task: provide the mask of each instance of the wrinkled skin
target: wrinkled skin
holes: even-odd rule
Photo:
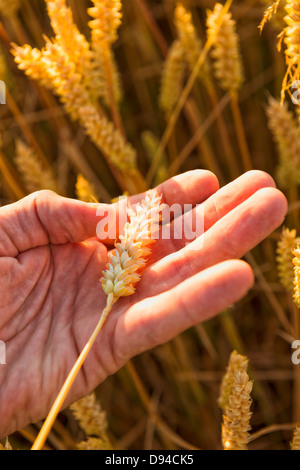
[[[96,214],[97,205],[63,198],[49,191],[41,191],[0,209],[0,339],[6,344],[6,365],[0,365],[0,438],[46,416],[61,386],[96,324],[105,304],[106,298],[98,280],[107,262],[107,250],[112,249],[112,240],[99,241],[96,237],[96,226],[100,218]],[[158,240],[153,247],[153,254],[134,295],[117,302],[86,360],[68,396],[65,406],[90,392],[109,375],[115,373],[129,358],[169,340],[184,330],[215,315],[244,296],[253,284],[254,279],[251,267],[240,258],[278,227],[283,222],[287,209],[286,198],[276,188],[271,176],[259,171],[249,172],[220,190],[215,176],[211,172],[198,170],[175,177],[157,188],[165,203],[170,205],[176,203],[197,205],[193,215],[204,218],[205,233],[189,245],[183,240]],[[144,196],[131,197],[130,203],[134,204]],[[110,212],[114,206],[105,206]]]

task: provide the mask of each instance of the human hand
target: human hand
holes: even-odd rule
[[[112,248],[112,239],[101,242],[96,237],[96,227],[99,221],[96,212],[98,206],[60,197],[50,191],[41,191],[0,209],[0,338],[6,345],[6,365],[0,365],[0,438],[46,416],[68,373],[91,334],[105,305],[106,298],[98,280],[107,262],[107,251]],[[216,176],[209,172],[197,170],[180,175],[162,184],[158,189],[165,204],[197,204],[193,216],[204,217],[205,233],[188,245],[184,239],[157,240],[148,264],[134,295],[121,299],[116,303],[78,375],[66,401],[65,406],[90,392],[109,375],[114,373],[131,357],[165,342],[192,326],[217,314],[245,295],[253,284],[253,274],[249,265],[239,259],[281,224],[287,209],[285,197],[277,190],[271,177],[260,171],[250,171],[219,191]],[[143,196],[130,197],[131,204],[138,202]],[[114,206],[104,206],[109,212]]]

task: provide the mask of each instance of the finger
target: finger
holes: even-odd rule
[[[175,287],[157,296],[146,299],[133,305],[118,321],[115,332],[115,344],[119,344],[121,353],[120,362],[124,362],[129,358],[146,350],[168,341],[185,330],[197,324],[214,316],[242,298],[252,286],[254,279],[253,272],[247,263],[239,260],[229,260],[207,269],[184,281]]]
[[[242,175],[232,182],[223,187],[206,201],[204,205],[204,216],[205,214],[204,227],[205,231],[209,229],[212,225],[250,197],[262,188],[271,187],[275,188],[276,186],[272,177],[268,174],[259,170],[251,170]],[[195,209],[195,214],[197,217],[197,212]]]
[[[0,208],[0,256],[16,256],[20,253],[39,246],[43,246],[50,243],[57,244],[62,244],[68,242],[76,243],[96,235],[96,227],[99,220],[97,213],[98,204],[88,204],[80,201],[62,197],[51,191],[45,190],[34,193],[15,203]]]
[[[276,229],[283,222],[287,209],[287,202],[283,194],[275,188],[263,188],[257,192],[218,221],[211,228],[195,241],[178,251],[173,253],[150,266],[144,274],[140,283],[140,289],[147,286],[147,292],[148,296],[155,295],[164,289],[168,289],[206,268],[225,260],[239,258],[243,256]]]
[[[193,170],[174,177],[164,182],[156,188],[158,193],[162,199],[162,203],[169,207],[176,206],[181,207],[188,205],[194,206],[203,202],[218,190],[219,184],[216,176],[208,170]],[[121,198],[118,202],[114,204],[112,208],[115,212],[113,217],[109,219],[110,227],[108,234],[99,226],[98,235],[102,242],[112,245],[116,239],[123,231],[124,226],[127,221],[128,208],[133,206],[139,202],[144,198],[146,193],[142,193],[128,198]],[[104,220],[102,225],[104,229]]]
[[[219,183],[217,177],[211,172],[207,170],[201,170],[199,169],[186,172],[169,179],[156,187],[157,192],[161,195],[163,204],[170,206],[174,204],[190,204],[194,205],[202,202],[216,192],[219,188]],[[128,199],[130,205],[134,205],[144,199],[146,192],[138,195],[132,196]]]
[[[217,191],[201,204],[197,204],[192,211],[185,212],[180,216],[163,228],[164,231],[151,258],[151,263],[169,254],[182,248],[209,229],[213,225],[232,210],[245,201],[259,190],[265,187],[275,187],[275,183],[271,176],[264,172],[258,170],[254,170],[246,173]]]

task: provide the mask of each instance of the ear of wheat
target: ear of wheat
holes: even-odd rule
[[[281,96],[283,102],[286,93],[293,84],[296,84],[299,90],[299,86],[295,82],[300,79],[300,8],[300,0],[286,0],[286,5],[285,7],[287,14],[284,19],[287,25],[282,32],[283,41],[286,47],[285,50],[285,54],[287,69],[283,82]]]
[[[46,0],[48,13],[55,36],[55,41],[62,48],[69,59],[75,66],[77,72],[82,76],[88,76],[91,65],[91,60],[93,56],[90,46],[84,35],[80,33],[73,19],[73,15],[70,7],[68,7],[65,0]]]
[[[25,144],[22,140],[18,139],[16,142],[16,154],[15,163],[20,173],[25,186],[29,193],[43,189],[47,189],[58,192],[54,174],[51,168],[44,168],[44,167],[39,158],[29,146]]]
[[[41,429],[39,434],[32,447],[32,450],[38,450],[42,448],[54,422],[76,377],[106,320],[113,306],[119,298],[132,295],[135,291],[136,285],[141,277],[141,271],[146,265],[148,257],[151,251],[149,246],[155,242],[159,223],[161,198],[156,191],[147,193],[144,200],[136,206],[134,214],[130,216],[130,221],[125,224],[124,235],[120,236],[120,241],[116,243],[116,248],[108,254],[109,262],[101,280],[102,287],[107,297],[106,305],[93,332],[74,365],[62,387]]]
[[[262,20],[258,27],[261,33],[266,23],[272,19],[274,15],[276,15],[278,9],[281,3],[282,6],[282,4],[281,0],[264,0],[264,2],[267,6],[267,8],[264,13]]]
[[[159,101],[160,107],[165,113],[168,120],[177,103],[182,92],[186,69],[186,63],[184,50],[179,40],[175,40],[170,49],[164,65],[161,82],[160,94]]]
[[[96,195],[95,190],[92,184],[81,174],[80,173],[77,177],[76,188],[76,194],[78,198],[82,201],[87,202],[92,202],[94,203],[99,202]]]
[[[297,426],[294,432],[293,439],[291,443],[291,450],[300,450],[300,426]]]
[[[87,439],[77,444],[77,448],[81,450],[106,450],[113,449],[108,434],[108,426],[106,414],[96,397],[95,392],[92,393],[74,403],[70,407],[82,430],[86,433]]]
[[[287,228],[283,228],[280,239],[277,244],[277,248],[276,251],[277,255],[276,259],[277,263],[278,277],[281,285],[291,292],[293,291],[294,287],[294,279],[293,252],[300,241],[300,238],[296,236],[296,230],[290,230]]]
[[[93,41],[98,42],[105,42],[110,45],[117,40],[117,30],[121,24],[122,14],[122,2],[119,0],[92,0],[95,7],[88,8],[88,13],[93,19],[89,23],[92,33]]]
[[[223,18],[221,25],[220,24],[220,20],[223,13],[223,5],[218,2],[215,6],[213,11],[208,10],[207,19],[207,32],[208,38],[212,38],[213,46],[211,54],[214,60],[214,69],[216,77],[224,90],[230,93],[236,93],[241,87],[244,81],[244,75],[239,43],[239,38],[236,31],[236,23],[233,19],[231,13],[226,13]]]
[[[300,245],[296,245],[298,246],[293,250],[294,259],[293,257],[294,271],[294,293],[293,297],[295,302],[298,307],[300,307]]]
[[[147,194],[145,198],[136,208],[136,214],[130,217],[130,222],[125,225],[124,235],[120,235],[120,240],[116,245],[116,249],[109,253],[109,262],[101,280],[102,286],[104,291],[108,297],[107,306],[115,302],[119,297],[132,295],[135,290],[135,286],[140,279],[140,272],[145,266],[149,255],[151,251],[149,247],[155,241],[154,232],[158,230],[159,214],[161,198],[155,191],[153,194]]]
[[[104,114],[100,115],[96,106],[91,100],[88,92],[82,80],[82,76],[76,72],[76,66],[65,54],[63,48],[58,44],[46,39],[46,47],[41,51],[32,48],[28,45],[21,47],[14,45],[12,51],[15,56],[15,60],[19,65],[20,69],[24,70],[27,75],[31,76],[59,96],[65,107],[69,115],[75,120],[79,120],[82,125],[91,139],[104,154],[114,165],[122,170],[127,170],[134,169],[136,165],[136,153],[132,146],[126,142],[122,135],[106,117]]]
[[[71,10],[66,4],[66,0],[47,0],[48,14],[56,37],[51,40],[45,36],[45,47],[40,50],[27,45],[20,47],[13,43],[12,52],[19,67],[30,77],[38,81],[58,96],[73,120],[79,121],[92,141],[101,151],[109,163],[113,165],[122,172],[127,173],[133,172],[136,177],[137,187],[142,181],[136,167],[136,150],[126,141],[115,105],[115,101],[119,99],[120,95],[116,68],[110,48],[111,42],[116,39],[117,28],[121,20],[120,8],[122,2],[95,2],[95,7],[88,11],[95,18],[90,24],[92,31],[92,49],[89,43],[79,31],[74,22]],[[115,119],[112,123],[96,101],[98,97],[102,97],[104,101],[110,103]],[[99,53],[102,59],[98,60],[97,52],[100,47],[105,56],[103,63],[103,56]],[[128,178],[128,185],[131,184]]]
[[[110,45],[117,40],[117,30],[121,24],[122,16],[122,3],[118,0],[109,1],[105,0],[93,0],[94,7],[88,8],[88,13],[93,19],[89,24],[91,31],[91,47],[94,53],[94,59],[99,78],[102,84],[102,91],[101,95],[106,105],[109,106],[111,98],[110,91],[112,91],[115,102],[119,103],[123,96],[120,77],[114,55]]]
[[[2,445],[0,442],[0,450],[13,450],[13,449],[8,439],[8,437],[6,437],[5,441],[5,445]]]
[[[224,450],[247,450],[247,447],[249,439],[249,432],[251,428],[250,424],[250,420],[252,413],[250,412],[251,400],[251,393],[253,385],[252,381],[249,381],[248,374],[244,371],[240,371],[236,370],[233,378],[232,387],[228,400],[228,404],[225,409],[223,417],[222,434],[222,441]]]
[[[194,68],[203,49],[203,45],[201,40],[197,33],[196,29],[193,23],[191,12],[186,9],[181,3],[178,3],[175,10],[174,18],[174,22],[176,27],[177,35],[185,54],[185,58],[191,70]],[[199,72],[199,77],[205,79],[209,77],[210,72],[208,62],[204,61],[203,65]]]
[[[226,373],[224,375],[221,383],[219,395],[218,402],[219,407],[224,411],[229,402],[229,398],[232,388],[234,382],[235,372],[237,371],[242,372],[247,371],[248,363],[248,358],[240,354],[236,351],[233,351],[230,356],[228,364],[226,369]]]
[[[279,163],[277,171],[277,178],[280,185],[284,188],[297,185],[300,183],[300,130],[298,122],[291,111],[289,111],[288,106],[286,102],[282,103],[274,98],[270,96],[266,110],[268,118],[268,124],[277,146],[279,157]]]

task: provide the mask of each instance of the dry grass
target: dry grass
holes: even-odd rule
[[[270,11],[261,35],[258,28],[267,6],[272,6],[273,2],[261,0],[234,1],[227,17],[234,53],[219,57],[216,39],[207,35],[207,9],[214,11],[216,1],[186,0],[179,5],[173,0],[131,0],[123,3],[123,17],[120,25],[120,2],[95,2],[95,10],[90,0],[57,2],[58,10],[48,1],[49,18],[44,0],[0,2],[1,70],[5,73],[7,88],[7,106],[0,106],[0,126],[2,141],[0,155],[0,196],[2,205],[13,202],[29,192],[27,169],[32,167],[31,177],[46,168],[60,195],[107,202],[125,192],[134,193],[166,178],[171,174],[200,167],[215,171],[223,184],[251,167],[269,172],[288,196],[290,208],[285,224],[296,235],[300,233],[299,212],[299,116],[287,93],[285,105],[280,104],[281,89],[298,77],[298,37],[292,34],[292,21],[299,22],[291,13],[299,2],[289,2],[289,20],[283,20],[283,0]],[[255,270],[257,282],[248,296],[218,317],[188,331],[166,345],[141,355],[103,383],[95,392],[107,415],[109,443],[116,449],[222,449],[222,414],[218,406],[219,389],[231,352],[235,350],[249,359],[249,384],[254,380],[251,411],[251,433],[248,449],[289,449],[292,441],[297,447],[300,421],[299,392],[299,369],[291,364],[291,342],[299,333],[299,312],[286,285],[282,285],[278,276],[276,252],[282,234],[280,228],[251,252],[248,258]],[[47,447],[59,449],[77,448],[78,443],[85,441],[89,449],[100,444],[80,428],[72,412],[68,410],[60,414],[47,441]],[[13,448],[30,448],[40,427],[38,422],[8,437]],[[179,47],[185,51],[184,73],[163,75],[175,44],[177,48],[176,60],[182,60]],[[234,81],[221,71],[220,58],[234,61]],[[98,22],[101,9],[116,6],[104,29]],[[163,86],[173,86],[173,93],[168,98],[168,109],[161,105],[160,94]],[[28,152],[27,165],[17,155],[16,142],[21,154]],[[278,36],[283,26],[282,51],[277,50]],[[236,380],[245,384],[247,377],[243,372]]]

